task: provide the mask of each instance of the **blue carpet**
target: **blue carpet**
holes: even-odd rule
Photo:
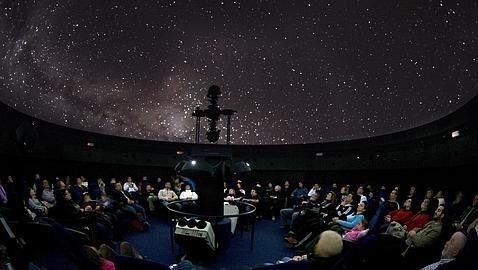
[[[283,240],[284,231],[280,229],[280,221],[260,220],[256,224],[254,247],[253,251],[250,250],[250,231],[244,231],[242,239],[239,229],[233,238],[228,249],[218,252],[217,256],[206,266],[209,269],[246,269],[255,265],[267,262],[274,262],[282,257],[294,255],[294,252],[286,247]],[[152,217],[150,218],[151,228],[146,232],[130,232],[125,234],[124,240],[130,242],[141,254],[145,255],[148,259],[165,264],[171,264],[176,263],[176,256],[180,254],[180,247],[176,243],[174,255],[171,247],[170,230],[169,223],[164,220]]]

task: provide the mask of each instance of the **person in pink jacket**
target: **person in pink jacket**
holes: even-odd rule
[[[356,241],[365,235],[368,231],[367,226],[368,228],[368,221],[365,219],[364,219],[361,221],[348,232],[345,234],[344,239],[350,241]]]

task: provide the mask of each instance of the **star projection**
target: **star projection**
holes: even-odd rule
[[[194,142],[195,118],[191,115],[196,106],[207,107],[206,89],[213,84],[222,87],[221,106],[239,111],[232,119],[232,144],[295,144],[347,140],[387,134],[426,124],[456,110],[478,93],[478,2],[470,0],[456,1],[231,1],[163,1],[32,0],[13,1],[0,1],[0,101],[37,118],[73,128],[114,135],[163,141]],[[224,143],[225,131],[223,120],[220,143]],[[206,143],[204,120],[201,141]]]

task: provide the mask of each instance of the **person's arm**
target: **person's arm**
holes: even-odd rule
[[[128,191],[128,188],[129,186],[127,181],[125,184],[124,182],[123,189],[124,191]]]
[[[311,188],[311,189],[308,193],[308,197],[311,197],[314,192],[316,192],[315,188]]]
[[[425,247],[435,243],[439,236],[441,232],[442,226],[441,224],[433,224],[435,225],[430,225],[418,231],[410,236],[407,242],[407,244],[409,244],[413,243],[416,247]]]
[[[181,192],[179,198],[180,200],[184,200],[188,199],[187,196],[186,192],[182,191],[184,192]]]
[[[133,187],[133,189],[136,193],[138,190],[138,188],[136,184],[134,183],[132,183]]]
[[[172,195],[172,200],[177,200],[178,198],[177,194],[175,192],[171,191],[171,192],[173,196]]]
[[[468,226],[467,231],[468,233],[475,228],[478,224],[478,217]],[[478,231],[477,232],[478,234]]]
[[[363,215],[356,215],[354,216],[349,218],[348,216],[347,221],[338,220],[338,222],[337,223],[343,227],[350,229],[352,229],[356,225],[364,218]]]
[[[193,200],[197,200],[198,198],[198,196],[196,192],[192,192],[192,198]]]
[[[164,192],[164,190],[160,190],[158,193],[158,198],[161,200],[167,200],[167,192]]]

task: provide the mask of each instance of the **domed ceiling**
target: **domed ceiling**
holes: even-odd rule
[[[165,141],[194,142],[195,118],[191,115],[196,107],[206,108],[209,102],[206,96],[207,89],[214,84],[222,88],[218,106],[238,111],[232,118],[232,144],[294,144],[345,140],[369,137],[391,133],[425,124],[453,112],[478,93],[478,1],[163,1],[31,0],[27,1],[3,1],[0,5],[0,100],[22,112],[57,124],[104,134]],[[207,120],[202,119],[201,141],[206,142]],[[220,144],[225,140],[225,118],[218,122],[222,130]]]

